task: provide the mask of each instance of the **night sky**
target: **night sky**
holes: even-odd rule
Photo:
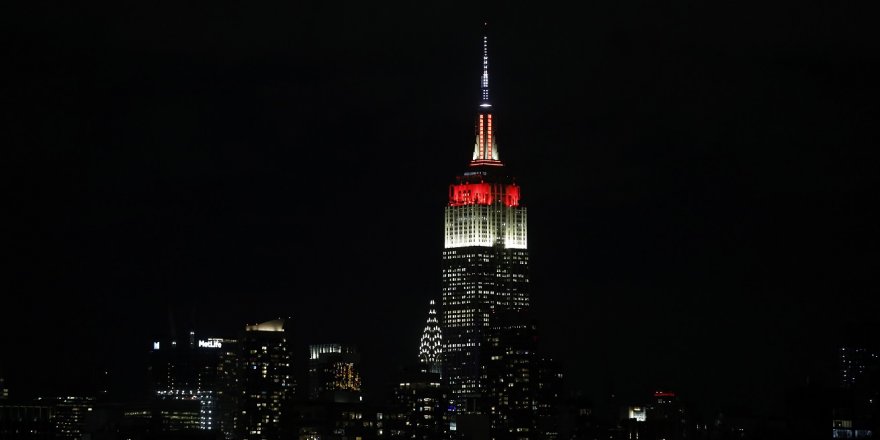
[[[528,209],[534,310],[540,322],[542,351],[563,361],[569,389],[580,389],[597,402],[611,392],[639,401],[651,389],[676,389],[685,401],[708,408],[751,408],[768,414],[780,411],[786,389],[825,377],[834,344],[852,331],[876,324],[880,236],[877,224],[880,34],[867,2],[838,2],[821,7],[798,3],[606,2],[564,8],[540,1],[491,4],[346,2],[185,2],[77,5],[37,3],[0,7],[3,47],[2,118],[7,255],[0,310],[0,369],[14,397],[88,391],[97,370],[109,368],[121,396],[141,394],[151,339],[194,328],[203,336],[235,336],[245,324],[291,315],[296,343],[346,342],[361,347],[367,391],[378,399],[398,367],[414,361],[430,298],[439,298],[443,216],[448,187],[470,160],[479,90],[481,21],[490,20],[490,84],[501,157],[521,185]]]

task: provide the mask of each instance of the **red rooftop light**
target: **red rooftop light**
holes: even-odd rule
[[[508,184],[504,185],[485,183],[464,183],[450,185],[449,202],[449,206],[480,205],[491,205],[498,199],[508,207],[514,207],[519,206],[520,192],[519,186],[515,184]]]

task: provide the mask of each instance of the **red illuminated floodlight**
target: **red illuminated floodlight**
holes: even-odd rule
[[[484,118],[481,113],[479,116],[479,138],[478,143],[479,141],[478,150],[478,159],[484,159],[484,144],[485,146],[484,137]]]
[[[514,207],[519,206],[520,194],[520,189],[518,185],[514,184],[510,184],[505,186],[504,200],[504,204],[509,207]]]
[[[449,206],[480,205],[490,205],[500,198],[501,202],[506,206],[511,207],[519,206],[520,194],[520,188],[517,184],[495,185],[488,183],[465,183],[458,184],[450,185]]]
[[[467,183],[466,184],[450,185],[450,197],[449,202],[450,206],[459,206],[476,204],[485,205],[490,205],[493,201],[490,183]]]
[[[656,391],[654,394],[655,397],[675,397],[675,393],[674,392]]]
[[[486,149],[487,153],[485,159],[492,160],[493,156],[492,148],[493,144],[492,138],[493,134],[492,121],[492,114],[487,114],[487,137],[485,141]]]

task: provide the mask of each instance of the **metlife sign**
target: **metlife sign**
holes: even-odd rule
[[[216,338],[210,338],[206,340],[198,340],[198,348],[222,348],[222,339]]]

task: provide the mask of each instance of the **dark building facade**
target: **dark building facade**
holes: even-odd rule
[[[447,433],[446,428],[448,424],[447,415],[447,394],[445,389],[442,385],[440,374],[432,371],[429,364],[421,363],[403,370],[398,384],[393,389],[393,401],[402,413],[406,415],[406,419],[402,429],[406,438],[428,440],[441,438]]]
[[[694,437],[689,415],[684,406],[674,392],[666,391],[655,391],[652,400],[646,404],[634,405],[623,408],[620,437],[630,439],[653,440],[680,440]]]
[[[124,403],[98,402],[86,419],[85,433],[82,438],[86,440],[148,440],[159,439],[222,440],[222,434],[216,430],[205,430],[200,428],[201,405],[198,400],[153,399],[149,401]]]
[[[837,355],[839,387],[843,389],[850,389],[862,386],[870,386],[869,382],[876,376],[877,371],[880,366],[880,351],[866,344],[847,344],[839,346]]]
[[[54,405],[55,410],[53,423],[55,428],[56,438],[60,439],[75,440],[82,438],[87,417],[93,411],[95,403],[95,398],[91,397],[75,396],[65,396],[45,399],[38,399]]]
[[[309,371],[309,399],[313,401],[340,403],[352,403],[361,401],[361,394],[360,355],[354,347],[341,344],[317,344],[310,346]]]
[[[181,342],[174,339],[153,342],[153,347],[150,353],[150,372],[153,394],[158,400],[195,401],[199,403],[199,417],[198,428],[207,431],[220,431],[222,409],[219,404],[224,393],[223,368],[224,353],[223,345],[234,345],[234,341],[217,338],[197,339],[194,331],[190,331],[187,338]]]
[[[0,403],[0,438],[12,440],[49,440],[55,438],[55,406],[47,403],[37,402],[20,403],[7,401]]]
[[[561,420],[565,411],[564,406],[564,380],[561,363],[545,356],[537,359],[534,376],[537,383],[535,390],[535,404],[536,438],[546,440],[554,440],[563,438]]]
[[[248,326],[240,341],[241,347],[238,368],[237,384],[238,394],[236,401],[234,429],[236,438],[251,440],[275,440],[283,438],[282,423],[285,409],[292,400],[295,390],[295,382],[292,375],[292,358],[285,329],[286,319],[278,319]]]
[[[833,392],[831,416],[832,438],[870,438],[877,435],[880,416],[880,352],[873,341],[852,341],[839,346],[836,353],[837,361],[838,388]]]
[[[537,326],[525,310],[498,310],[493,313],[486,341],[488,359],[486,367],[488,385],[489,409],[492,415],[492,437],[498,439],[522,439],[535,438],[537,423],[537,388],[539,384],[537,366]]]
[[[95,399],[91,397],[71,396],[61,397],[42,397],[26,402],[14,402],[6,400],[0,403],[0,439],[34,439],[41,438],[61,440],[77,440],[83,438],[87,418],[93,411]]]
[[[216,403],[219,413],[217,420],[224,438],[230,440],[237,438],[237,423],[239,419],[238,406],[243,394],[242,384],[240,378],[242,374],[241,361],[243,357],[241,339],[223,339],[221,347],[218,347],[219,354],[218,377],[220,385]]]

